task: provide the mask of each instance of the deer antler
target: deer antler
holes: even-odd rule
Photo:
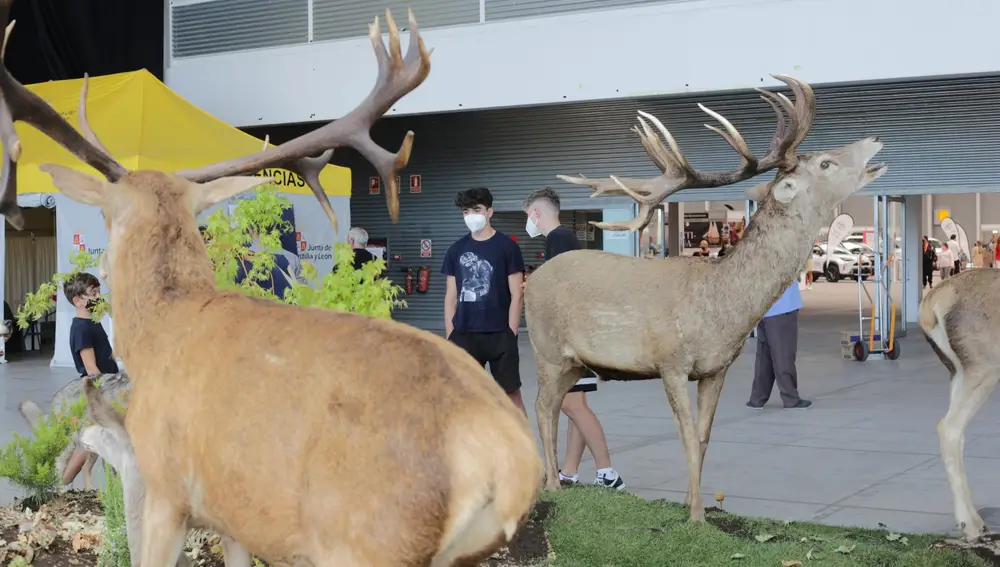
[[[724,117],[701,104],[699,108],[722,124],[725,130],[706,124],[707,128],[719,134],[741,157],[740,169],[726,172],[701,172],[693,168],[684,156],[670,132],[656,117],[639,110],[640,128],[633,126],[632,130],[637,133],[646,152],[663,173],[659,176],[649,179],[620,178],[615,176],[602,179],[589,179],[581,175],[575,178],[559,174],[558,178],[571,183],[589,186],[596,190],[590,197],[606,194],[629,195],[640,205],[639,215],[630,222],[590,222],[601,229],[638,231],[646,227],[652,219],[656,207],[672,194],[684,189],[719,187],[743,181],[777,167],[785,169],[795,166],[797,148],[809,133],[815,116],[815,103],[811,87],[806,83],[784,75],[771,75],[789,86],[796,97],[794,105],[785,95],[758,88],[762,98],[772,106],[779,120],[768,153],[759,161],[736,128]],[[669,150],[645,120],[653,123],[666,140]],[[786,131],[784,114],[788,115],[789,127]]]
[[[319,173],[332,156],[334,148],[344,145],[352,147],[373,164],[388,187],[386,195],[390,216],[395,224],[398,220],[399,206],[396,173],[407,164],[412,147],[413,133],[408,131],[397,153],[392,153],[379,146],[371,139],[369,131],[374,123],[401,98],[419,86],[430,72],[430,52],[424,47],[413,12],[409,11],[409,45],[405,58],[401,54],[399,33],[390,11],[386,8],[386,20],[389,33],[389,50],[387,51],[381,37],[378,16],[370,27],[370,36],[378,63],[378,77],[372,91],[360,105],[342,118],[279,146],[274,146],[258,154],[226,161],[194,170],[181,171],[177,174],[195,182],[203,182],[226,176],[251,174],[268,167],[281,167],[295,172],[303,177],[319,201],[336,229],[337,223],[336,216],[319,181]]]
[[[21,154],[21,143],[14,127],[14,122],[19,121],[27,122],[48,136],[113,182],[125,175],[128,171],[111,156],[93,133],[87,121],[85,106],[87,90],[87,76],[81,94],[79,117],[80,127],[87,135],[86,139],[40,97],[29,90],[11,76],[4,65],[0,63],[0,136],[3,146],[0,204],[0,212],[14,228],[20,230],[24,223],[22,211],[17,204],[17,163]],[[6,28],[1,53],[5,50],[14,22],[8,22],[13,0],[0,0],[0,20]]]

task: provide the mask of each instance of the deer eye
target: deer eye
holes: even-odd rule
[[[821,169],[825,170],[832,166],[833,162],[829,160],[823,160],[820,165]]]

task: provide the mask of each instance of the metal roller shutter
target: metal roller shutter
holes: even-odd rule
[[[314,0],[314,25],[313,36],[315,41],[367,36],[368,26],[377,14],[380,18],[381,30],[385,33],[384,13],[387,7],[391,9],[395,21],[401,29],[407,26],[407,7],[412,9],[422,30],[452,25],[480,23],[480,4],[473,0],[415,0],[408,2],[386,2],[382,0]]]
[[[653,4],[687,2],[694,0],[485,0],[486,22],[519,18],[529,18],[556,14],[612,9]]]
[[[176,58],[281,46],[308,42],[308,0],[211,0],[203,2],[171,6],[171,34],[172,56]]]
[[[698,110],[697,101],[727,116],[741,131],[759,156],[765,151],[775,126],[771,108],[750,91],[638,100],[624,100],[389,118],[376,125],[374,139],[386,147],[397,147],[407,129],[416,133],[413,155],[402,180],[400,224],[390,224],[383,195],[368,195],[369,165],[349,150],[334,159],[353,168],[352,218],[373,236],[389,236],[391,254],[402,254],[402,262],[392,262],[393,277],[401,282],[399,267],[428,264],[433,270],[430,294],[408,296],[411,308],[398,312],[398,319],[429,328],[442,328],[443,277],[439,273],[446,247],[467,231],[453,202],[456,191],[474,186],[490,186],[499,208],[515,211],[529,191],[548,184],[559,191],[569,211],[571,201],[587,200],[589,190],[556,180],[555,174],[654,176],[658,172],[629,128],[635,123],[636,108],[653,113],[668,126],[694,167],[719,170],[738,166],[737,154],[719,137],[701,126],[709,117]],[[800,150],[804,152],[837,147],[871,134],[881,135],[887,145],[878,158],[890,164],[890,171],[865,193],[1000,191],[1000,76],[874,85],[816,88],[819,111],[812,134]],[[751,180],[734,187],[678,192],[675,200],[742,200]],[[433,257],[425,261],[419,257],[419,241],[425,237],[433,240]],[[408,174],[422,174],[422,194],[408,194]],[[598,196],[608,206],[631,201]],[[522,217],[517,227],[519,238],[525,239]]]

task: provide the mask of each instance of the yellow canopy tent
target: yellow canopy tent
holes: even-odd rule
[[[89,122],[103,143],[120,163],[130,169],[173,171],[201,166],[261,151],[263,141],[232,127],[188,102],[145,70],[90,78],[87,110]],[[28,124],[19,121],[15,126],[22,143],[22,154],[18,163],[18,193],[58,193],[48,175],[37,169],[41,163],[58,163],[100,176],[94,169],[84,164],[72,154]],[[78,129],[77,112],[82,79],[38,83],[26,87],[42,98]],[[349,197],[351,193],[351,169],[328,164],[319,177],[327,195]],[[293,194],[312,194],[301,177],[285,170],[271,169],[265,174],[274,177],[282,192]]]

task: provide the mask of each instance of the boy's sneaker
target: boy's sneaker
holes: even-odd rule
[[[624,482],[620,475],[614,472],[614,476],[607,475],[603,476],[598,476],[595,478],[594,485],[597,486],[617,490],[624,490],[625,486]]]
[[[792,406],[785,407],[782,409],[789,410],[802,410],[807,409],[813,404],[810,400],[801,399],[798,403]]]
[[[578,475],[567,476],[559,471],[559,480],[561,485],[566,486],[576,485],[579,484],[579,479]]]

